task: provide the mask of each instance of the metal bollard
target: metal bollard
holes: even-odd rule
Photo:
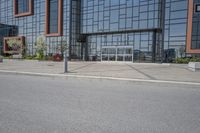
[[[68,71],[68,61],[67,52],[65,50],[64,55],[64,73],[67,73]]]

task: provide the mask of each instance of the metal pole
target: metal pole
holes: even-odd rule
[[[166,8],[165,10],[166,6],[166,0],[161,0],[162,4],[161,2],[162,5],[161,6],[162,10],[161,8],[162,12],[161,17],[161,21],[162,35],[161,50],[161,63],[165,62],[164,61],[164,46],[165,40],[164,42],[165,34],[165,12]]]
[[[153,32],[152,39],[153,37],[152,42],[152,62],[155,63],[156,61],[156,42],[157,44],[156,39],[157,41],[156,36],[156,30],[154,30]]]
[[[64,73],[67,73],[68,71],[68,63],[67,50],[65,50],[64,55]]]

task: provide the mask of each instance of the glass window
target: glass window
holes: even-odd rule
[[[171,3],[171,10],[174,11],[180,10],[187,9],[187,1],[185,0],[184,1],[180,1],[174,2]],[[177,7],[177,5],[178,5],[178,6]]]
[[[58,0],[49,0],[49,33],[57,33],[58,31]]]
[[[110,5],[110,1],[109,0],[105,0],[104,5],[105,3],[105,7],[108,7]]]
[[[88,3],[81,6],[81,12],[83,17],[81,19],[82,23],[81,27],[82,29],[89,25],[93,28],[93,32],[104,32],[113,31],[128,30],[132,30],[151,27],[152,28],[158,28],[159,26],[160,15],[159,14],[160,10],[159,5],[160,7],[160,0],[149,0],[151,1],[145,0],[83,0],[84,3]],[[98,28],[98,30],[96,30],[95,26],[101,24],[99,23],[104,22],[104,27],[102,28]],[[87,19],[88,19],[90,18],[92,19],[90,24],[87,24]],[[152,22],[149,24],[147,23]],[[86,32],[83,33],[87,33],[87,30]],[[182,14],[185,15],[185,13]]]
[[[46,19],[47,17],[46,24],[46,35],[49,36],[61,36],[62,34],[62,9],[63,3],[62,5],[62,0],[48,0],[46,4],[48,4],[47,7],[48,7],[46,11],[46,16],[47,14]]]
[[[29,0],[17,0],[17,14],[24,13],[28,12],[29,10]]]
[[[197,4],[196,7],[196,12],[200,12],[200,4]]]
[[[111,0],[111,6],[118,5],[119,5],[119,0]]]
[[[14,4],[12,5],[14,5],[13,10],[14,8],[14,15],[15,17],[28,16],[33,14],[33,8],[32,3],[33,5],[33,0],[14,0]]]
[[[119,16],[119,11],[117,10],[112,10],[111,13],[111,23],[118,22]]]

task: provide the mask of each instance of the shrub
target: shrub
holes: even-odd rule
[[[46,49],[46,45],[45,38],[43,36],[39,36],[36,41],[35,43],[36,45],[36,59],[40,60],[44,60],[45,56],[44,58],[44,52]]]
[[[191,58],[190,62],[200,62],[200,58]]]
[[[196,58],[194,57],[192,58],[176,58],[175,63],[184,64],[188,64],[190,62],[200,62],[200,58]]]
[[[53,57],[49,55],[48,55],[44,57],[44,60],[51,61],[53,60]]]
[[[28,56],[23,56],[23,59],[30,60],[37,60],[35,55],[26,55]]]
[[[30,55],[26,56],[24,56],[23,59],[30,60],[38,60],[38,57],[35,55],[32,56]],[[53,57],[49,55],[47,56],[42,56],[44,57],[39,60],[53,60]]]
[[[32,56],[25,56],[24,59],[31,60],[32,58]]]
[[[9,55],[10,56],[4,56],[1,58],[6,59],[13,59],[13,57]]]
[[[60,54],[56,54],[54,55],[53,56],[53,61],[62,61],[63,59],[62,55]]]

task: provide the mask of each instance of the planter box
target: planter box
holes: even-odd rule
[[[23,36],[18,36],[16,37],[4,37],[4,45],[3,52],[6,54],[12,54],[10,55],[18,54],[22,54],[24,46],[25,46],[25,37]],[[21,41],[22,42],[20,48],[16,50],[9,49],[9,47],[7,41],[11,39],[16,39]]]
[[[200,62],[189,62],[188,67],[189,69],[195,72],[198,71],[200,71]]]

